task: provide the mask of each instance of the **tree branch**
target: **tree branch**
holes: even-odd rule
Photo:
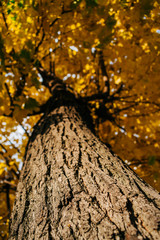
[[[115,95],[120,93],[123,89],[124,84],[122,82],[120,86],[112,95],[112,96],[116,96]]]
[[[61,15],[65,14],[66,13],[72,12],[74,10],[64,10],[64,4],[63,2]],[[53,20],[53,22],[48,26],[52,27],[60,18],[61,17],[57,17],[57,18]]]
[[[104,91],[109,97],[110,93],[110,88],[109,77],[107,73],[105,63],[104,64],[103,52],[101,51],[99,51],[99,64],[101,69],[104,82],[105,82],[105,87],[108,89],[104,89]]]
[[[28,138],[29,137],[31,136],[29,134],[23,125],[18,121],[16,120],[21,127],[22,127],[25,132]]]
[[[6,84],[8,83],[3,84],[5,85],[7,91],[10,101],[10,106],[14,106],[12,97],[11,96],[8,85]]]
[[[59,19],[59,17],[57,17],[57,18],[53,20],[53,22],[48,26],[52,27],[53,27],[53,26]]]
[[[42,37],[40,41],[36,47],[35,49],[35,53],[37,53],[39,48],[42,43],[44,39],[45,35],[44,29],[43,28],[43,33]]]
[[[28,75],[29,74],[25,74],[20,71],[20,73],[22,77],[22,78],[16,86],[17,87],[13,100],[14,100],[21,95],[24,88],[26,82],[26,78]]]
[[[7,24],[5,15],[3,11],[2,9],[2,12],[1,11],[3,19],[6,27],[8,31],[8,24]],[[0,7],[2,8],[2,4],[0,0]]]
[[[15,188],[16,190],[16,185],[12,183],[7,180],[3,180],[3,183],[6,184],[7,184]]]
[[[57,90],[66,90],[66,84],[59,78],[54,74],[45,70],[42,66],[43,65],[39,64],[41,66],[37,67],[37,71],[39,72],[43,79],[43,85],[47,87],[52,95],[53,95],[54,91]]]

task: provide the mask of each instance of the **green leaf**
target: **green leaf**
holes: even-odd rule
[[[29,49],[33,50],[34,46],[31,40],[28,40],[26,43],[26,45],[28,48]],[[29,53],[30,55],[30,52]]]
[[[128,7],[128,2],[125,0],[120,0],[120,2],[121,6],[125,8]]]
[[[29,98],[26,102],[24,108],[27,109],[31,109],[31,110],[39,106],[38,102],[34,99],[33,98]]]
[[[12,20],[16,21],[17,17],[17,15],[13,15],[15,16],[11,17]]]
[[[13,51],[12,50],[11,55],[14,59],[14,60],[18,61],[19,59],[19,57],[18,53],[17,53]]]
[[[26,49],[22,49],[20,55],[20,57],[24,58],[24,60],[25,58],[27,62],[30,62],[31,60],[30,51],[29,51]]]
[[[23,3],[19,2],[18,5],[21,9],[22,8],[24,7]]]
[[[141,0],[140,3],[140,12],[142,17],[145,15],[149,15],[151,10],[153,9],[153,5],[154,1],[152,0]]]
[[[34,64],[35,67],[40,67],[40,61],[38,60],[36,60]]]
[[[11,13],[11,9],[8,9],[7,12],[9,15]]]
[[[103,47],[111,42],[113,37],[113,34],[109,34],[108,36],[103,36],[103,33],[102,35],[103,31],[99,36],[100,42],[99,46],[98,44],[97,47],[98,48],[102,49]]]
[[[76,9],[81,2],[83,0],[73,0],[71,4],[70,5],[71,10],[72,9]]]
[[[86,0],[86,6],[89,7],[93,8],[94,7],[98,6],[97,1],[98,0]]]
[[[3,98],[0,97],[0,106],[3,106],[4,102]]]
[[[86,41],[83,41],[83,47],[86,48],[91,48],[91,43]]]
[[[40,85],[40,83],[36,77],[32,79],[32,81],[33,85],[37,88],[35,89],[39,89]]]
[[[0,33],[0,53],[1,65],[4,65],[4,42],[2,37]]]
[[[159,176],[158,172],[155,172],[153,175],[154,179],[157,180],[158,180]]]
[[[148,160],[148,164],[150,165],[154,165],[156,160],[156,157],[154,156],[150,156]]]
[[[38,11],[39,7],[39,3],[37,3],[36,5],[35,0],[32,1],[32,6],[34,10]]]
[[[105,22],[105,23],[109,29],[112,29],[116,23],[116,21],[114,17],[114,15],[110,16],[109,16]]]

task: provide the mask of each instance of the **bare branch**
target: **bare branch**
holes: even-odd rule
[[[7,139],[10,143],[12,146],[12,147],[16,149],[18,153],[21,153],[18,147],[17,147],[8,139]]]
[[[64,4],[63,2],[61,15],[65,14],[66,13],[72,12],[74,10],[69,9],[71,10],[64,10]],[[53,26],[60,18],[61,17],[57,17],[57,18],[53,20],[53,22],[48,26],[52,27],[53,27]]]
[[[1,11],[3,19],[6,27],[8,31],[8,26],[5,15],[2,9],[2,13]],[[0,7],[2,7],[1,1],[0,3]]]
[[[53,27],[53,26],[59,19],[59,17],[57,17],[57,18],[53,20],[53,22],[48,26],[52,27]]]
[[[43,33],[42,37],[40,41],[36,47],[35,49],[35,53],[37,53],[39,48],[42,43],[44,39],[45,35],[44,29],[43,28]]]
[[[108,89],[104,89],[105,92],[109,97],[110,93],[110,88],[109,77],[107,73],[105,63],[104,64],[103,52],[101,51],[99,51],[99,63],[102,73],[103,78],[105,83],[105,87]]]
[[[116,109],[114,113],[117,114],[122,111],[124,111],[130,109],[132,107],[134,107],[138,105],[136,102],[135,103],[131,105],[121,109]]]
[[[59,89],[59,90],[63,90],[66,89],[66,86],[64,82],[54,74],[45,70],[45,68],[44,70],[42,66],[40,63],[40,67],[37,67],[37,71],[39,72],[43,79],[43,85],[47,87],[52,95],[54,91]]]
[[[112,96],[116,96],[115,95],[120,93],[123,89],[124,85],[122,82],[120,86],[112,95]]]
[[[0,143],[0,145],[5,152],[7,152],[7,149],[3,146],[4,145]]]
[[[2,183],[7,184],[11,186],[16,188],[16,185],[6,180],[3,180]]]
[[[29,133],[27,131],[23,125],[22,126],[22,122],[21,124],[20,122],[16,120],[21,127],[22,127],[25,132],[25,135],[26,133],[27,137],[30,137]]]
[[[12,97],[10,93],[9,88],[7,84],[8,83],[3,84],[5,85],[7,91],[10,101],[10,106],[14,106]]]
[[[20,71],[22,78],[17,84],[17,86],[16,84],[17,89],[14,96],[13,100],[14,100],[21,95],[24,88],[26,82],[26,78],[28,75],[29,74],[25,74]]]
[[[42,20],[39,28],[37,29],[36,36],[38,36],[38,34],[39,34],[41,29],[43,25],[43,20]],[[38,16],[38,20],[39,22],[39,18]]]

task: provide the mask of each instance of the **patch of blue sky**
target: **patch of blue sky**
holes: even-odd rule
[[[78,52],[78,48],[74,46],[70,46],[69,48],[74,51]]]

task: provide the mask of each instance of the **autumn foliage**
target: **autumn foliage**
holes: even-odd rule
[[[0,2],[0,137],[0,216],[0,230],[3,238],[7,240],[9,217],[21,168],[27,142],[33,127],[45,110],[45,104],[51,95],[49,89],[44,80],[44,71],[51,77],[55,76],[64,81],[68,90],[75,94],[76,98],[83,98],[89,108],[94,121],[96,134],[105,142],[144,179],[159,191],[160,175],[159,169],[160,163],[160,67],[160,5],[157,0],[65,0],[54,1],[48,0],[4,0]]]

